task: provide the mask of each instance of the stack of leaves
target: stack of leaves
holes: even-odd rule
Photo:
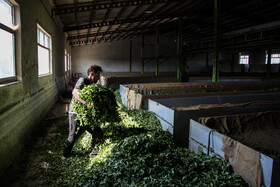
[[[67,129],[64,128],[63,134],[60,138],[59,143],[54,142],[50,147],[44,146],[44,149],[49,149],[54,155],[49,154],[43,160],[49,164],[49,168],[43,171],[44,183],[48,186],[127,186],[248,186],[239,175],[230,170],[229,164],[215,157],[211,157],[201,154],[196,154],[190,151],[186,148],[176,147],[173,142],[172,135],[168,132],[162,131],[159,121],[152,112],[140,110],[128,110],[118,102],[118,112],[120,113],[121,121],[108,126],[108,122],[101,127],[105,135],[105,140],[99,147],[99,153],[93,158],[87,157],[91,150],[90,142],[92,138],[89,133],[85,133],[76,143],[73,150],[72,156],[68,158],[66,163],[61,164],[58,158],[61,154],[62,150],[61,144],[67,135]],[[120,100],[119,95],[115,95],[118,100]]]
[[[120,120],[119,115],[117,109],[117,105],[115,96],[113,91],[112,91],[108,88],[99,84],[91,84],[93,85],[86,86],[81,90],[79,92],[79,97],[84,100],[85,100],[87,104],[91,106],[92,107],[87,107],[87,106],[83,104],[73,97],[71,104],[73,108],[73,109],[77,114],[76,120],[77,119],[81,121],[82,121],[84,125],[88,125],[94,128],[94,126],[99,126],[107,122],[117,122]]]
[[[135,186],[248,186],[239,175],[230,170],[229,164],[216,157],[212,157],[201,154],[196,154],[185,148],[176,147],[173,142],[170,133],[159,131],[144,133],[137,135],[130,136],[116,143],[112,144],[108,142],[106,146],[102,146],[101,153],[91,160],[91,164],[87,164],[87,170],[83,171],[82,178],[76,178],[73,182],[78,182],[74,185],[87,186]]]

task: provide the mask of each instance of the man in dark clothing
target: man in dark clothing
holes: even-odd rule
[[[76,119],[77,114],[74,112],[72,107],[70,104],[69,111],[69,134],[64,146],[63,156],[61,158],[62,161],[66,161],[66,159],[70,154],[72,150],[74,143],[85,130],[92,134],[92,149],[97,142],[97,141],[102,139],[103,137],[103,132],[100,127],[95,127],[93,131],[89,126],[84,126],[82,123],[78,132],[76,135],[75,133],[77,129],[77,124],[82,122]],[[102,72],[102,68],[100,66],[94,65],[89,68],[87,72],[87,78],[80,78],[77,82],[72,92],[73,96],[76,99],[88,107],[93,107],[88,104],[84,100],[79,97],[78,92],[78,91],[83,89],[84,87],[88,85],[97,83],[100,78],[100,73]],[[96,150],[93,149],[93,150],[92,154],[96,153]]]

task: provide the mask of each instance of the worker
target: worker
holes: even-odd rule
[[[81,135],[85,132],[85,130],[91,133],[93,139],[92,140],[92,151],[90,155],[90,157],[97,154],[98,150],[94,149],[95,144],[101,141],[103,137],[103,132],[101,128],[99,127],[94,127],[94,130],[91,129],[91,127],[80,124],[80,127],[77,133],[75,133],[77,129],[77,124],[82,122],[76,119],[77,114],[73,111],[73,108],[70,104],[69,111],[69,134],[64,146],[63,154],[61,158],[62,161],[65,162],[67,157],[69,156],[72,150],[74,143],[79,137]],[[81,77],[77,82],[72,92],[73,97],[88,107],[92,107],[82,99],[79,96],[78,90],[82,90],[84,87],[92,84],[96,84],[100,78],[100,73],[102,72],[102,68],[100,66],[94,65],[89,67],[87,71],[87,78],[85,78]]]

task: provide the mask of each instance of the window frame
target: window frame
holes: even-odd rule
[[[272,65],[276,65],[280,64],[280,50],[275,50],[271,52],[271,53],[270,59],[271,57],[270,61],[271,66]],[[266,53],[265,64],[268,64],[268,52],[266,49]],[[279,59],[278,62],[274,63],[273,60],[274,59]],[[277,57],[273,57],[273,55],[277,55]]]
[[[0,76],[0,84],[5,83],[13,82],[17,80],[17,65],[16,50],[17,46],[16,45],[17,37],[17,33],[18,27],[16,26],[17,22],[16,15],[16,5],[9,1],[5,0],[3,1],[7,3],[7,4],[11,6],[11,11],[12,21],[10,26],[6,25],[5,24],[0,22],[0,28],[1,30],[10,34],[12,34],[12,42],[13,50],[12,48],[13,58],[13,63],[12,61],[14,68],[13,66],[14,75],[8,77],[2,78]]]
[[[53,65],[52,58],[52,38],[50,34],[41,26],[37,22],[37,56],[38,72],[38,77],[40,77],[47,76],[52,74],[52,69]],[[49,69],[48,73],[44,73],[40,74],[39,71],[39,47],[43,48],[44,49],[48,50],[49,54]],[[43,34],[43,44],[39,43],[41,42],[40,37],[40,32],[44,33]],[[48,38],[48,47],[45,46],[45,36],[49,37]]]
[[[249,65],[250,57],[249,53],[247,52],[240,52],[239,55],[239,64],[242,65]],[[247,63],[240,63],[244,60],[242,59],[246,59],[247,61]],[[245,57],[247,58],[244,58]]]

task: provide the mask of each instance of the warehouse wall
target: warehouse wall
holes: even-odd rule
[[[247,71],[253,72],[262,73],[266,72],[266,66],[265,62],[266,58],[266,54],[264,49],[259,49],[257,50],[248,50],[249,54],[249,65],[245,65],[239,64],[239,51],[235,51],[221,52],[219,55],[219,65],[220,71],[225,72],[231,72],[231,64],[234,63],[233,67],[233,71],[236,72],[249,72]],[[208,55],[208,65],[210,70],[212,65],[213,67],[213,54],[214,53],[210,52],[207,54],[208,53],[203,53],[187,54],[185,61],[190,68],[192,73],[193,72],[197,73],[201,72],[205,72],[206,68],[206,56]],[[274,73],[279,71],[280,65],[278,64],[272,64],[271,67],[271,72],[275,72]]]
[[[104,72],[129,72],[130,44],[130,40],[120,40],[116,41],[91,45],[85,45],[72,48],[72,52],[73,72],[81,73],[85,76],[86,71],[89,66],[93,64],[99,64],[104,70]],[[250,72],[256,72],[261,73],[266,72],[265,55],[265,49],[249,50],[245,51],[250,53],[250,65],[243,65],[239,64],[239,51],[222,51],[219,56],[220,71],[225,72],[231,72],[233,67],[233,72],[248,72],[250,67]],[[184,60],[190,68],[191,72],[196,73],[206,72],[206,57],[208,54],[208,70],[211,70],[213,63],[213,52],[203,52],[201,53],[185,54]],[[141,72],[141,57],[142,37],[132,39],[132,72]],[[176,54],[177,50],[177,45],[175,41],[166,37],[160,36],[160,55]],[[159,67],[160,72],[177,72],[177,57],[173,56],[172,58],[161,59],[160,62],[164,62]],[[145,46],[145,57],[155,57],[155,46]],[[146,64],[145,65],[145,72],[155,72],[155,61],[153,60]],[[145,44],[155,44],[155,36],[145,37]],[[279,68],[279,65],[271,65],[271,72],[278,72]],[[233,62],[234,66],[230,66]]]
[[[86,45],[72,48],[72,71],[78,73],[83,73],[84,76],[86,71],[90,65],[95,64],[99,65],[103,68],[104,72],[129,72],[130,54],[130,40],[118,40],[120,41],[115,41],[104,43],[90,45]],[[142,37],[133,39],[132,40],[132,72],[141,72],[141,58]],[[160,55],[172,54],[176,54],[176,42],[169,39],[161,36],[159,41],[160,45]],[[175,72],[177,67],[177,57],[167,58],[160,59],[161,64],[159,68],[159,72]],[[155,57],[155,47],[149,46],[145,46],[145,57]],[[155,72],[156,64],[154,60],[145,65],[145,72]],[[151,37],[145,37],[145,44],[155,44],[155,37],[149,36]]]
[[[20,10],[20,34],[16,44],[17,46],[17,54],[16,56],[18,63],[17,69],[18,73],[18,81],[12,83],[0,85],[0,148],[1,152],[0,157],[0,176],[19,152],[23,145],[34,128],[40,126],[40,122],[56,101],[58,97],[58,90],[62,91],[64,88],[63,69],[64,65],[63,63],[64,43],[64,34],[62,31],[62,26],[59,20],[53,20],[51,16],[51,6],[48,1],[28,0],[17,0]],[[52,68],[52,74],[47,76],[38,77],[37,54],[37,22],[52,36],[52,59],[53,63]]]
[[[205,72],[206,70],[206,59],[208,55],[208,67],[210,67],[213,63],[213,53],[196,53],[194,54],[187,54],[185,57],[185,61],[188,66],[189,66],[190,70],[192,73]]]

